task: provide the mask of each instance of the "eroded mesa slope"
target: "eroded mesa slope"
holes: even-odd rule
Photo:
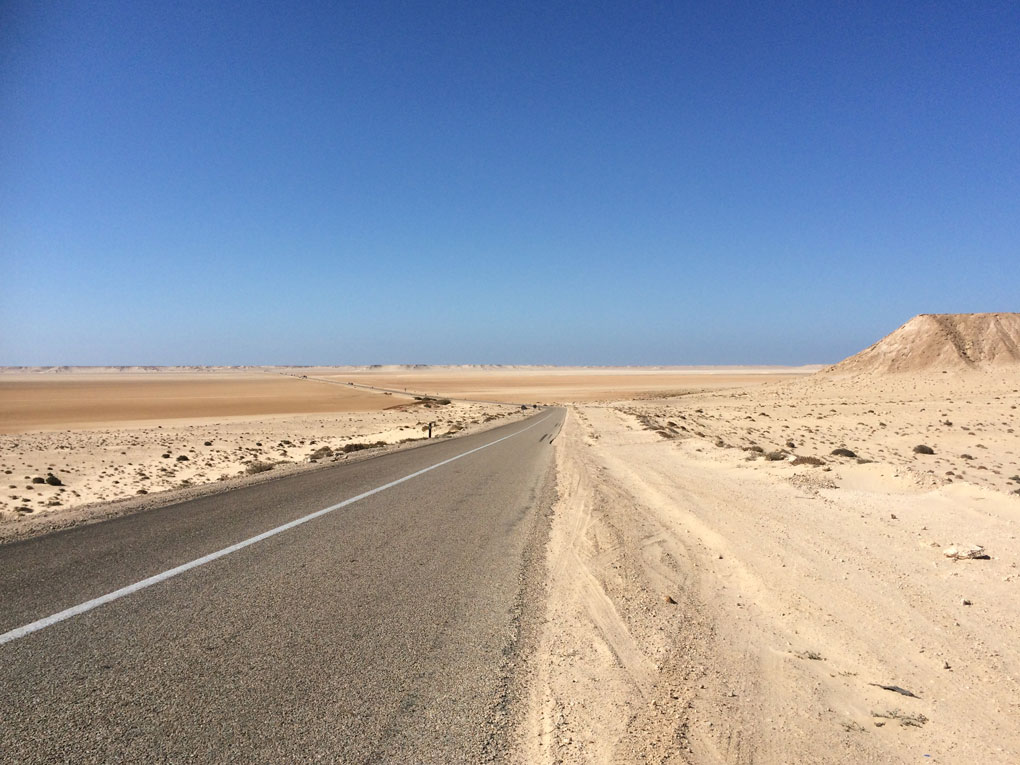
[[[855,374],[952,371],[1020,364],[1020,313],[979,313],[975,314],[920,314],[872,346],[827,369],[825,373]]]

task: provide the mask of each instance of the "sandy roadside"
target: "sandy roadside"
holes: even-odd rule
[[[44,429],[0,434],[0,468],[5,490],[0,496],[0,540],[9,540],[168,503],[193,496],[320,465],[356,459],[424,442],[431,422],[434,437],[447,437],[486,429],[528,415],[518,407],[451,402],[443,403],[369,394],[373,410],[304,414],[266,414],[211,417],[164,417],[160,423],[124,421],[56,429],[47,421]],[[269,408],[301,405],[269,399]],[[360,407],[367,394],[356,392],[351,399]],[[174,407],[181,409],[180,401],[171,399]]]
[[[546,618],[531,667],[529,716],[521,728],[522,762],[568,762],[1016,762],[1020,756],[1020,595],[1019,486],[1016,379],[982,377],[947,381],[897,378],[876,387],[827,379],[653,401],[574,406],[558,442],[559,500],[551,527]],[[989,560],[951,560],[944,549],[984,544]],[[865,462],[829,454],[840,446],[859,452]],[[795,455],[817,457],[824,465],[792,464]],[[912,446],[932,444],[935,455],[914,454]],[[764,452],[789,452],[769,461]]]

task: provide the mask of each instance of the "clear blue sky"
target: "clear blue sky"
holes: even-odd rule
[[[5,2],[0,11],[0,364],[491,363],[634,364],[830,362],[865,347],[918,312],[1020,311],[1020,4],[852,2],[363,2]]]

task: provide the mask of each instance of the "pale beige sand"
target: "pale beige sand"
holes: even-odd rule
[[[754,389],[572,408],[564,431],[557,440],[560,494],[549,543],[549,602],[532,674],[530,715],[520,733],[526,762],[964,762],[1015,763],[1020,757],[1020,504],[1019,375],[1015,368],[997,373],[948,376],[830,379],[826,376]],[[766,460],[753,447],[824,459],[821,467]],[[990,560],[949,560],[945,547],[984,544]],[[829,456],[842,445],[875,462]],[[874,684],[907,688],[917,699],[880,688]],[[931,457],[912,453],[917,443],[934,447]]]
[[[817,371],[817,366],[800,367],[589,367],[432,367],[416,368],[402,367],[352,368],[344,370],[321,369],[312,371],[311,375],[339,381],[392,389],[482,400],[544,404],[637,397],[672,392],[753,385],[771,381],[794,379]]]
[[[192,489],[212,484],[227,486],[273,470],[273,474],[327,462],[360,458],[394,444],[414,442],[427,438],[428,423],[433,422],[435,438],[480,429],[525,415],[519,407],[455,402],[415,401],[412,397],[366,391],[332,383],[300,378],[300,373],[251,370],[130,370],[71,370],[61,374],[10,372],[0,376],[0,445],[0,537],[8,538],[111,514],[106,507],[135,497],[144,506],[188,496]],[[59,485],[46,482],[52,473]]]
[[[25,373],[0,375],[0,434],[38,430],[110,425],[128,422],[159,422],[171,419],[326,412],[355,412],[376,411],[394,403],[380,394],[277,373],[222,371],[203,373],[170,371],[161,373],[105,373],[77,371],[73,374],[55,375]]]
[[[574,397],[584,400],[618,397],[621,389],[633,395],[657,395],[676,390],[696,390],[788,379],[804,374],[805,369],[766,368],[603,369],[494,367],[274,368],[58,368],[6,369],[0,375],[0,468],[6,489],[0,496],[0,522],[24,526],[76,518],[76,512],[135,497],[172,498],[193,487],[234,481],[249,474],[253,463],[273,464],[276,471],[307,464],[311,453],[326,446],[336,451],[351,443],[393,443],[421,437],[428,421],[436,421],[435,436],[488,426],[499,418],[524,415],[518,407],[457,401],[444,405],[413,400],[413,394],[438,393],[455,397],[534,402]],[[410,390],[406,396],[350,386],[349,382]],[[51,472],[62,482],[58,487],[43,482]],[[337,454],[326,459],[348,459]]]

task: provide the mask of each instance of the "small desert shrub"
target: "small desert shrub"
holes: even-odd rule
[[[764,449],[760,446],[756,445],[753,445],[746,448],[746,451],[753,452],[761,454],[764,453]]]
[[[818,466],[826,464],[823,459],[813,456],[799,456],[791,463],[794,465],[805,465]]]
[[[839,456],[851,458],[855,458],[857,455],[852,451],[848,449],[844,448],[836,448],[831,453],[832,456]]]
[[[312,452],[309,456],[309,460],[318,460],[327,458],[333,456],[333,450],[328,446],[324,446]]]
[[[913,448],[913,452],[918,454],[931,455],[935,453],[933,449],[926,445],[918,445]]]
[[[253,461],[246,466],[246,470],[247,474],[252,475],[272,470],[274,466],[273,463],[258,461]]]
[[[386,441],[378,441],[374,443],[351,442],[343,446],[343,453],[349,453],[371,448],[381,447],[386,445]]]

